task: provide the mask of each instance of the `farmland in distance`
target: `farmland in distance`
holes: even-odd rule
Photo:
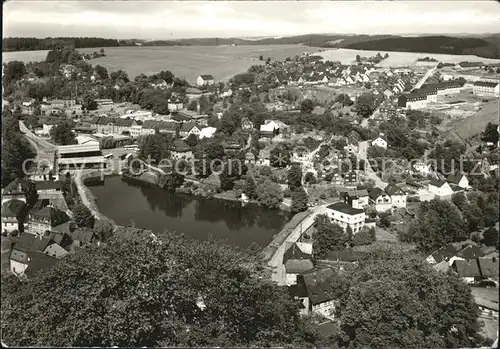
[[[212,74],[217,81],[227,80],[236,74],[244,72],[252,65],[264,63],[258,59],[261,54],[265,60],[268,56],[272,59],[280,60],[306,52],[312,53],[319,50],[318,48],[296,45],[261,45],[257,46],[245,45],[243,46],[173,46],[151,47],[144,46],[128,47],[108,47],[104,48],[106,56],[88,61],[94,65],[101,65],[112,71],[121,69],[127,72],[131,78],[143,73],[147,75],[153,74],[163,70],[170,70],[178,77],[184,78],[193,84],[199,74]],[[18,52],[3,52],[3,62],[18,60],[26,62],[33,61],[40,61],[45,59],[48,51],[22,51]],[[86,53],[91,53],[101,48],[83,48],[78,51]]]
[[[386,68],[407,67],[417,65],[417,59],[427,57],[431,57],[443,63],[459,63],[464,61],[468,61],[490,63],[498,63],[500,60],[494,59],[484,58],[472,55],[460,55],[442,54],[424,53],[404,52],[382,51],[352,50],[354,49],[341,49],[329,50],[328,49],[318,54],[323,57],[324,60],[340,61],[344,64],[351,64],[355,62],[355,58],[358,54],[362,57],[374,56],[379,52],[383,55],[388,52],[389,57],[376,65],[379,67]]]

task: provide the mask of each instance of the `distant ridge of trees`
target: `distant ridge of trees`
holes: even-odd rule
[[[145,41],[140,44],[143,46],[191,46],[189,45],[191,44],[180,41],[170,40],[156,40],[152,41]]]
[[[4,51],[20,51],[60,49],[67,46],[78,48],[110,47],[123,46],[134,46],[139,44],[143,46],[183,46],[194,45],[205,46],[228,45],[300,45],[327,48],[341,48],[367,50],[384,51],[418,52],[427,53],[465,55],[475,55],[486,58],[500,58],[500,35],[492,35],[463,37],[453,36],[433,36],[405,37],[394,35],[356,35],[326,34],[312,34],[275,38],[250,39],[234,38],[191,38],[171,40],[157,40],[149,41],[136,39],[122,40],[99,38],[79,37],[73,38],[69,37],[51,38],[9,38],[3,39],[3,45]]]
[[[419,52],[463,55],[475,55],[487,58],[500,58],[500,36],[494,36],[481,38],[469,37],[435,36],[424,36],[422,37],[405,37],[389,38],[353,43],[345,46],[345,48],[365,50],[395,51],[410,52]]]
[[[92,37],[49,37],[45,38],[23,37],[11,37],[2,39],[3,52],[20,51],[47,50],[52,50],[61,49],[68,46],[76,48],[114,47],[121,46],[127,42],[121,42],[116,39],[112,39]]]

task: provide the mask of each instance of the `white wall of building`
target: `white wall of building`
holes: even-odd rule
[[[364,212],[355,215],[351,215],[331,209],[327,209],[328,215],[333,221],[341,226],[345,229],[347,229],[347,226],[350,226],[354,234],[361,230],[365,223],[366,216]]]
[[[25,264],[15,261],[11,259],[10,262],[10,269],[12,273],[20,275],[24,273],[28,266],[29,265]]]

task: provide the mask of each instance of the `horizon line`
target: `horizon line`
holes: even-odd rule
[[[193,39],[257,39],[286,38],[302,36],[336,35],[345,36],[358,36],[362,35],[373,36],[403,36],[407,35],[430,36],[469,36],[474,37],[488,35],[500,35],[500,32],[469,33],[465,32],[457,33],[444,33],[441,32],[437,33],[395,33],[391,34],[371,33],[309,33],[285,35],[275,35],[243,36],[195,36],[171,38],[132,38],[119,38],[106,36],[88,36],[84,35],[78,36],[14,36],[3,37],[2,40],[13,38],[33,38],[37,39],[58,38],[98,38],[116,40],[130,40],[153,41],[158,41],[162,40],[167,41],[173,41]]]

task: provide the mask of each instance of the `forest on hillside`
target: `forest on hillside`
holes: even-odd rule
[[[20,51],[49,50],[61,49],[68,46],[76,48],[114,47],[121,46],[124,44],[118,40],[114,39],[91,37],[50,37],[46,38],[12,37],[2,39],[3,52]]]
[[[3,52],[16,51],[47,50],[61,49],[68,46],[79,48],[111,47],[122,46],[133,46],[139,43],[144,46],[185,46],[189,45],[198,46],[237,45],[302,45],[327,48],[341,48],[367,50],[433,53],[464,55],[474,55],[487,58],[500,58],[500,35],[488,35],[481,37],[426,36],[416,37],[407,37],[388,35],[363,35],[313,34],[274,38],[251,39],[237,38],[191,38],[172,40],[160,40],[148,41],[135,39],[123,40],[89,37],[29,38],[4,38],[3,43]]]
[[[410,52],[419,52],[462,55],[475,55],[487,58],[500,58],[500,46],[499,39],[493,36],[485,38],[462,37],[464,38],[445,36],[427,36],[423,37],[407,37],[389,38],[360,42],[349,44],[344,46],[345,48],[367,50],[395,51]]]

